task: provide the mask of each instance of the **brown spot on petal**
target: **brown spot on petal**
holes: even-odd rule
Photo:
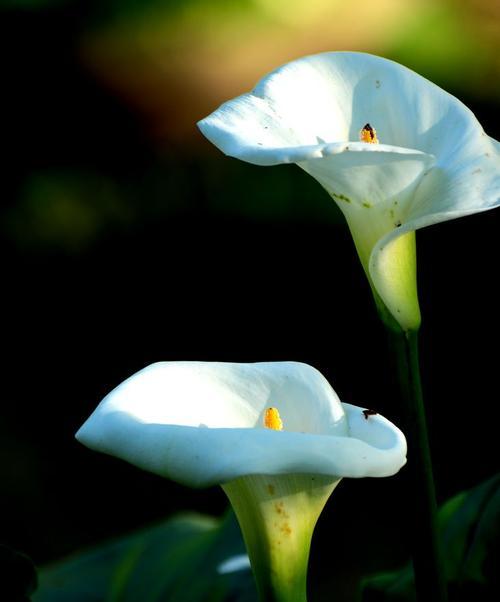
[[[288,519],[289,517],[288,513],[285,511],[283,502],[276,502],[274,506],[275,508],[276,513],[280,515],[283,519]]]
[[[288,523],[284,523],[281,527],[281,531],[284,535],[289,536],[292,532],[292,530]]]

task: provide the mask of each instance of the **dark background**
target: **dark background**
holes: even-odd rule
[[[338,18],[325,27],[325,7],[303,17],[304,25],[281,21],[263,2],[242,2],[237,11],[224,2],[189,2],[192,14],[172,2],[2,2],[0,16],[2,71],[2,143],[4,154],[2,183],[3,335],[2,409],[0,423],[0,541],[31,556],[39,565],[185,509],[221,515],[228,504],[220,489],[192,491],[80,446],[73,434],[105,394],[132,373],[157,360],[253,361],[298,360],[312,364],[324,373],[344,401],[373,407],[398,423],[399,413],[394,373],[368,287],[339,211],[318,184],[295,166],[260,168],[221,156],[197,131],[194,124],[224,100],[250,88],[262,74],[284,61],[307,52],[352,48],[374,52],[406,63],[455,94],[473,110],[489,134],[499,139],[497,91],[491,82],[500,72],[491,22],[495,9],[489,2],[438,2],[440,12],[404,1],[406,22],[390,26],[392,13],[367,15],[378,38],[353,25],[356,10],[333,6]],[[498,273],[500,212],[494,211],[428,228],[418,233],[419,291],[423,316],[421,343],[424,387],[440,501],[491,476],[499,465],[493,451],[498,419]],[[348,585],[364,572],[396,566],[406,558],[408,509],[400,500],[407,481],[404,473],[384,480],[344,481],[332,497],[315,536],[311,569],[318,598],[340,574]],[[418,44],[419,32],[428,31],[428,48]],[[468,34],[457,43],[458,23]],[[249,62],[244,70],[233,56]]]

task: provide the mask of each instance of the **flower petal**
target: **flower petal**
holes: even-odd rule
[[[344,145],[344,152],[322,158],[299,163],[302,168],[318,180],[337,203],[345,215],[356,243],[363,264],[367,265],[370,253],[375,243],[388,232],[400,227],[413,200],[414,194],[424,175],[432,166],[435,160],[433,156],[419,151],[383,145],[373,145],[359,142]]]
[[[496,207],[500,204],[500,163],[499,144],[485,134],[472,112],[456,98],[412,71],[392,61],[363,53],[329,52],[295,60],[277,69],[262,79],[253,91],[228,102],[198,124],[202,132],[226,154],[261,165],[295,162],[320,181],[338,203],[347,218],[363,264],[377,292],[397,319],[396,309],[401,303],[401,292],[391,288],[401,274],[397,253],[387,254],[397,236],[427,225]],[[359,131],[368,121],[376,130],[381,144],[357,143]],[[362,208],[376,210],[364,214]]]
[[[277,407],[287,430],[323,433],[346,432],[344,413],[337,395],[321,373],[309,365],[297,362],[229,363],[219,362],[180,362],[158,362],[147,367],[126,380],[108,395],[97,408],[93,416],[104,415],[113,412],[124,412],[140,423],[169,424],[187,426],[218,428],[263,426],[264,411],[270,407]]]
[[[470,111],[470,122],[464,132],[466,136],[454,150],[453,155],[437,156],[435,164],[429,171],[425,172],[414,192],[411,202],[407,203],[399,228],[390,230],[374,244],[369,261],[369,274],[378,293],[393,315],[397,318],[402,306],[400,290],[403,282],[402,265],[393,259],[398,255],[392,252],[403,234],[440,222],[488,210],[500,206],[500,146],[498,142],[488,137],[482,130]],[[445,136],[450,134],[446,129],[439,134]]]
[[[319,372],[306,364],[287,362],[255,364],[230,364],[191,362],[166,362],[152,365],[124,382],[105,398],[76,435],[79,440],[91,448],[117,456],[147,470],[192,486],[208,486],[251,474],[311,473],[339,476],[384,476],[395,473],[405,462],[404,438],[397,428],[378,416],[370,417],[370,431],[361,431],[356,420],[350,423],[353,412],[362,417],[362,411],[339,403],[334,392]],[[287,415],[292,422],[299,417],[310,417],[309,426],[314,426],[316,434],[253,428],[252,421],[269,401],[269,391],[286,392],[291,396],[284,401],[283,414],[285,425]],[[361,433],[366,440],[345,436],[350,428],[353,434]],[[348,425],[344,418],[344,410],[348,417]]]
[[[317,156],[318,148],[323,143],[358,141],[360,129],[368,122],[376,128],[381,143],[421,151],[431,155],[452,155],[467,137],[472,113],[458,100],[416,73],[392,61],[368,54],[347,52],[328,52],[298,59],[282,66],[263,78],[251,93],[245,94],[226,103],[198,124],[204,135],[226,154],[261,165],[269,165],[292,161],[296,162]],[[443,123],[448,129],[444,137],[440,128]]]

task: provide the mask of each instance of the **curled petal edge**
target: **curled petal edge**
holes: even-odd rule
[[[306,473],[355,478],[392,476],[406,463],[406,442],[401,430],[379,414],[365,418],[362,408],[343,403],[351,435],[347,437],[270,430],[262,428],[211,428],[142,423],[123,412],[112,412],[96,417],[92,429],[82,428],[76,435],[78,440],[92,449],[117,456],[143,469],[193,487],[205,487],[226,482],[250,474],[294,474]]]
[[[315,145],[277,146],[246,144],[240,143],[234,135],[209,122],[208,118],[197,123],[202,133],[218,147],[225,155],[245,161],[260,166],[270,166],[282,164],[298,163],[315,159],[319,159],[346,152],[379,152],[384,153],[389,152],[403,154],[422,155],[427,154],[417,150],[385,144],[373,145],[358,141],[346,142],[322,142]]]

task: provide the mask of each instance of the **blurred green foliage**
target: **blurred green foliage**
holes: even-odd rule
[[[94,599],[103,602],[206,602],[254,602],[256,594],[249,569],[223,574],[217,569],[223,561],[245,552],[237,522],[231,512],[220,520],[198,515],[180,515],[157,525],[107,543],[40,571],[40,586],[32,602],[87,602]],[[444,546],[447,576],[450,584],[451,602],[486,602],[494,599],[497,588],[496,562],[499,556],[500,516],[500,474],[468,491],[455,495],[440,508],[439,525]],[[413,571],[409,565],[401,571],[372,576],[364,581],[364,602],[415,602]],[[335,582],[340,576],[334,571],[329,577],[329,591],[335,596]],[[316,599],[316,583],[310,583],[311,599]]]
[[[437,2],[428,4],[424,10],[416,11],[415,18],[395,36],[390,45],[391,56],[397,61],[419,72],[446,89],[464,93],[471,96],[499,98],[500,89],[495,78],[498,67],[495,56],[499,49],[498,39],[494,37],[489,38],[481,35],[481,25],[474,20],[474,16],[465,3],[461,5],[449,2]]]
[[[443,545],[445,568],[450,591],[450,602],[488,602],[494,599],[498,592],[499,578],[497,571],[500,554],[500,473],[489,480],[468,491],[461,492],[446,502],[440,509],[438,517],[439,527]],[[365,580],[363,602],[416,602],[413,571],[410,564],[401,570],[377,575]]]
[[[19,244],[26,247],[50,247],[74,252],[89,244],[107,227],[128,221],[130,212],[114,187],[113,182],[96,173],[58,170],[35,172],[26,178],[18,201],[7,214],[4,226],[11,237]]]
[[[343,223],[343,218],[336,206],[316,183],[294,166],[281,166],[277,169],[262,170],[257,167],[234,161],[220,164],[207,160],[195,165],[177,163],[174,170],[163,160],[151,165],[144,175],[119,178],[104,175],[95,170],[65,169],[32,172],[25,180],[15,203],[5,213],[2,227],[5,237],[20,247],[34,251],[45,248],[77,254],[112,230],[132,230],[142,223],[177,214],[219,214],[253,220]]]
[[[199,515],[182,515],[171,518],[163,523],[108,543],[41,571],[39,588],[33,598],[33,602],[88,602],[92,601],[109,602],[162,602],[168,600],[172,602],[255,602],[256,594],[250,570],[246,569],[232,573],[221,573],[218,569],[219,565],[232,557],[245,552],[234,514],[230,513],[224,519],[219,520]]]

